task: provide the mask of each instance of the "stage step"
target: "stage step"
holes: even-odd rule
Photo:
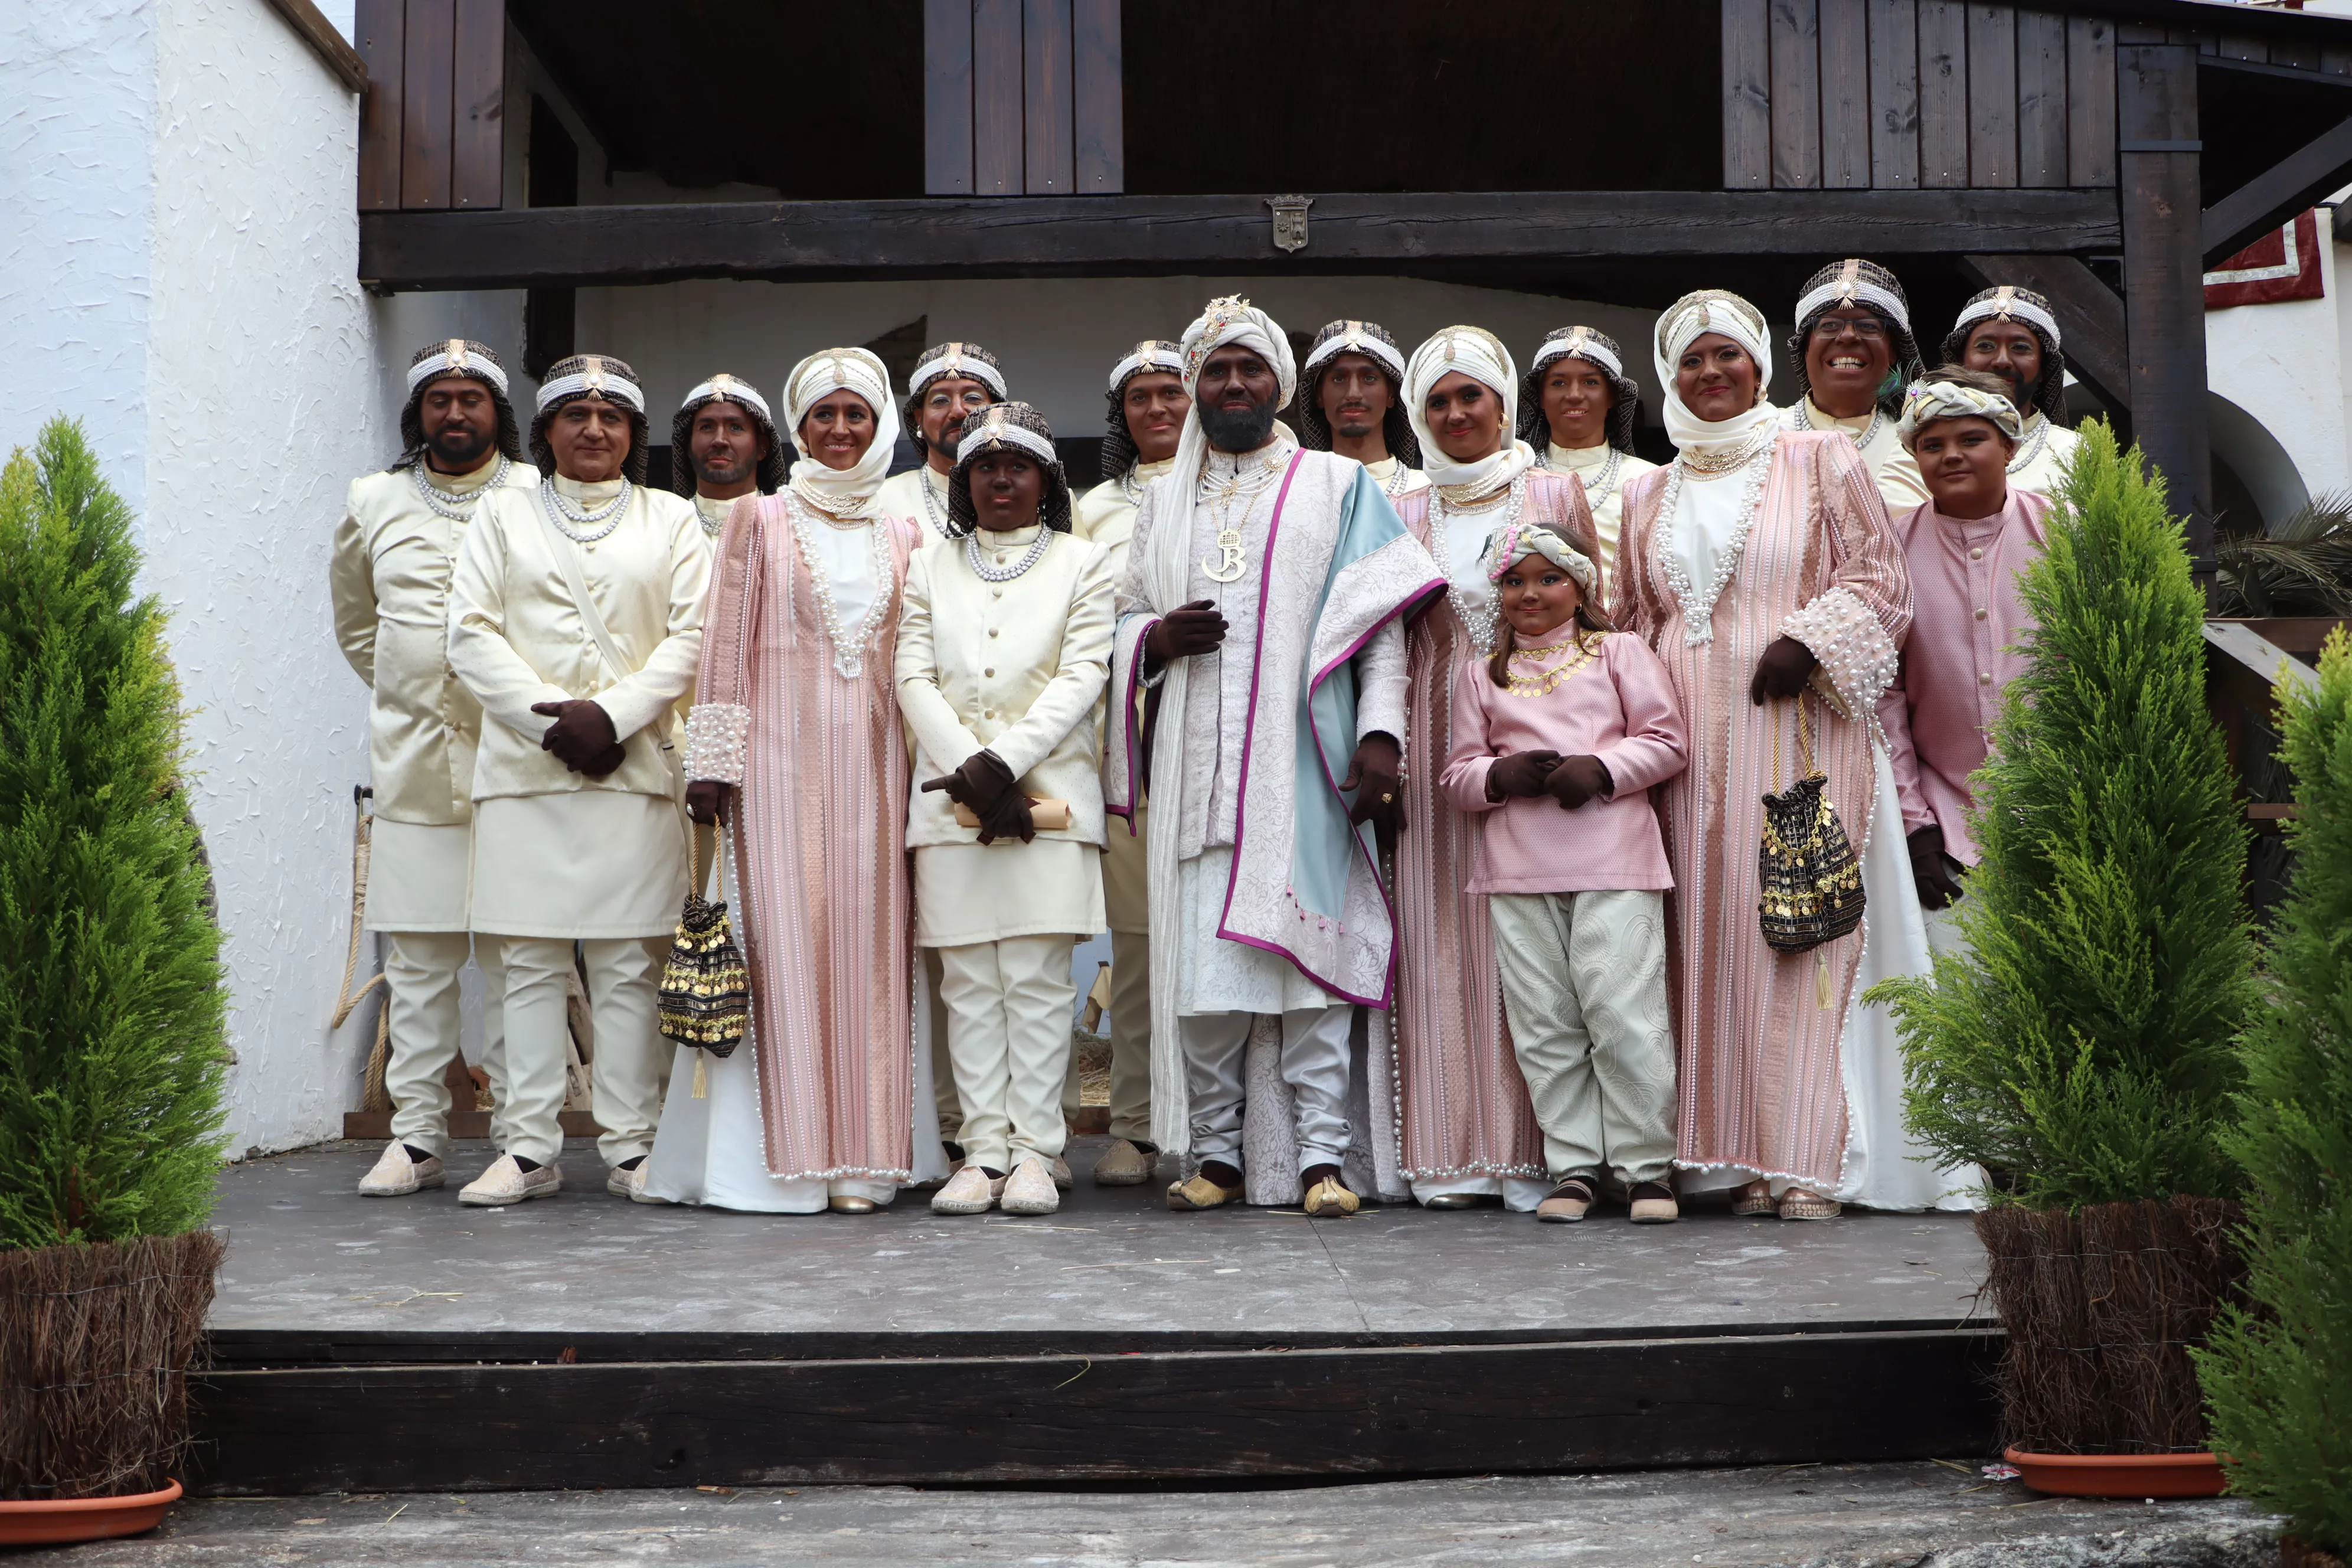
[[[341,1335],[256,1330],[215,1334],[213,1368],[194,1379],[196,1489],[215,1495],[822,1483],[1121,1482],[1550,1471],[1972,1456],[1991,1450],[1996,1413],[1988,1384],[2001,1339],[1997,1327],[1865,1325],[1564,1337],[1297,1335],[1272,1345],[1233,1334],[875,1334]]]

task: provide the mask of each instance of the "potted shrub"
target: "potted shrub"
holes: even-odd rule
[[[184,1375],[211,1299],[221,1241],[206,1228],[220,1160],[226,1014],[205,869],[183,792],[179,694],[163,648],[162,608],[133,587],[139,563],[127,508],[103,482],[78,425],[58,419],[0,471],[0,1541],[87,1539],[149,1528],[179,1489],[173,1474],[186,1445]]]
[[[2231,1236],[2240,1174],[2222,1137],[2241,1077],[2234,1044],[2252,1001],[2252,936],[2241,889],[2247,845],[2223,745],[2203,700],[2202,598],[2160,483],[2095,423],[2054,501],[2045,556],[2027,571],[2021,590],[2039,624],[2029,670],[2007,694],[1990,761],[1976,779],[1980,860],[1959,912],[1966,952],[1938,956],[1933,975],[1884,985],[1905,1039],[1907,1123],[1946,1162],[1977,1163],[1987,1174],[1978,1232],[1990,1258],[1988,1287],[2009,1334],[2000,1373],[2005,1441],[2034,1486],[2144,1497],[2220,1489],[2189,1345],[2200,1342],[2242,1273]]]
[[[2339,1563],[2352,1552],[2352,639],[2338,629],[2323,648],[2317,684],[2282,683],[2284,747],[2300,814],[2285,825],[2297,865],[2265,950],[2268,995],[2250,1024],[2242,1047],[2247,1079],[2229,1146],[2247,1173],[2244,1247],[2252,1306],[2228,1308],[2198,1361],[2231,1489],[2260,1497],[2289,1518],[2289,1560]]]

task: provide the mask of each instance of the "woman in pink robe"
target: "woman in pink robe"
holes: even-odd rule
[[[1410,626],[1405,829],[1396,846],[1399,980],[1394,1011],[1402,1173],[1417,1200],[1431,1207],[1461,1207],[1490,1195],[1531,1211],[1549,1190],[1543,1142],[1505,1019],[1486,895],[1466,891],[1486,818],[1455,809],[1438,786],[1452,739],[1449,718],[1457,668],[1492,654],[1496,619],[1495,591],[1478,558],[1490,530],[1509,516],[1550,528],[1589,555],[1595,552],[1593,525],[1579,479],[1541,468],[1530,446],[1514,436],[1519,376],[1504,345],[1479,328],[1452,327],[1436,333],[1412,356],[1403,394],[1431,482],[1398,500],[1400,516],[1449,578],[1446,600]]]
[[[1884,1207],[1928,1207],[1946,1194],[1942,1174],[1918,1160],[1901,1126],[1899,1052],[1883,1009],[1861,1005],[1858,994],[1880,977],[1925,971],[1927,953],[1874,706],[1892,677],[1912,613],[1906,565],[1868,470],[1843,435],[1779,431],[1764,395],[1771,363],[1762,316],[1738,297],[1710,289],[1684,298],[1660,318],[1655,348],[1675,463],[1629,482],[1612,603],[1616,624],[1644,637],[1665,663],[1685,711],[1691,763],[1659,801],[1675,888],[1670,902],[1669,955],[1680,1056],[1679,1165],[1703,1173],[1692,1184],[1741,1181],[1735,1210],[1801,1220],[1833,1217],[1841,1199]],[[1796,704],[1802,699],[1828,795],[1862,862],[1867,906],[1862,928],[1803,953],[1780,954],[1763,941],[1759,916],[1761,798],[1801,776]]]
[[[831,349],[801,362],[785,387],[788,422],[803,452],[785,490],[737,504],[719,539],[687,762],[690,810],[730,821],[735,915],[751,977],[752,1036],[727,1059],[707,1062],[707,1097],[681,1093],[691,1069],[676,1071],[646,1186],[649,1198],[771,1212],[872,1213],[914,1176],[911,1119],[916,1071],[910,980],[912,908],[903,837],[908,767],[892,681],[899,595],[919,530],[914,520],[880,515],[874,502],[898,430],[887,371],[865,350]]]

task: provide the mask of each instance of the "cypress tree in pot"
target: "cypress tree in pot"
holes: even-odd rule
[[[180,694],[163,647],[162,606],[134,590],[140,562],[128,508],[104,482],[78,424],[58,418],[0,472],[0,1539],[75,1539],[152,1524],[161,1504],[131,1512],[74,1507],[89,1500],[136,1500],[170,1489],[186,1443],[185,1373],[211,1300],[221,1242],[206,1226],[221,1156],[226,1015],[207,874],[185,798]]]
[[[2030,669],[2007,694],[1989,762],[1974,781],[1980,859],[1958,913],[1967,951],[1937,957],[1933,977],[1889,982],[1873,994],[1890,1001],[1905,1039],[1907,1123],[1943,1159],[1985,1168],[1988,1205],[1976,1224],[1990,1258],[1990,1290],[2010,1334],[2002,1371],[2004,1436],[2014,1449],[2051,1455],[2203,1455],[2209,1442],[2189,1346],[2200,1342],[2243,1271],[2231,1233],[2241,1174],[2222,1139],[2242,1076],[2234,1043],[2254,1001],[2253,937],[2241,889],[2248,840],[2221,735],[2204,703],[2203,595],[2191,576],[2182,529],[2135,449],[2121,453],[2105,425],[2091,424],[2050,514],[2048,548],[2021,583],[2037,623]],[[2209,1459],[2186,1460],[2203,1474],[2173,1489],[2219,1487]],[[2133,1496],[2168,1489],[2145,1478],[2115,1483]]]
[[[2292,884],[2264,947],[2268,994],[2242,1040],[2248,1079],[2228,1144],[2247,1173],[2245,1248],[2251,1306],[2228,1310],[2198,1362],[2233,1489],[2257,1497],[2287,1514],[2294,1543],[2308,1562],[2352,1557],[2352,639],[2339,627],[2325,645],[2316,684],[2282,683],[2283,744],[2300,816],[2284,825],[2297,858]]]

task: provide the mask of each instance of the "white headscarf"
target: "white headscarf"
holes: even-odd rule
[[[1724,290],[1704,289],[1683,296],[1660,317],[1655,332],[1654,363],[1661,382],[1666,431],[1678,450],[1696,456],[1725,455],[1748,444],[1759,428],[1770,426],[1778,416],[1766,394],[1773,369],[1768,329],[1761,312],[1742,298]],[[1680,356],[1699,336],[1711,332],[1727,336],[1747,352],[1758,367],[1758,401],[1752,408],[1718,423],[1700,420],[1680,398],[1676,371]]]
[[[1271,316],[1236,295],[1214,299],[1187,328],[1181,341],[1181,374],[1185,393],[1194,400],[1183,427],[1171,472],[1178,487],[1176,493],[1189,500],[1197,486],[1209,449],[1195,389],[1201,371],[1209,354],[1222,346],[1239,345],[1256,353],[1276,369],[1278,384],[1278,405],[1289,404],[1297,390],[1297,366],[1286,335]],[[1287,436],[1287,429],[1277,420],[1275,430]]]
[[[1475,326],[1457,325],[1442,329],[1416,348],[1406,368],[1403,392],[1409,418],[1421,445],[1423,470],[1433,485],[1456,493],[1461,500],[1473,500],[1494,493],[1536,464],[1533,448],[1516,435],[1519,376],[1508,350],[1492,333]],[[1500,399],[1504,410],[1501,447],[1486,457],[1465,464],[1445,456],[1428,424],[1425,406],[1430,391],[1444,375],[1456,371],[1484,384]]]
[[[796,459],[791,470],[789,487],[806,502],[843,519],[870,516],[876,493],[887,475],[901,422],[886,368],[877,356],[863,348],[836,347],[819,351],[798,363],[787,377],[783,390],[787,431],[797,442],[800,426],[812,406],[835,391],[848,390],[867,403],[876,419],[876,436],[856,463],[847,469],[835,469],[808,455]]]

